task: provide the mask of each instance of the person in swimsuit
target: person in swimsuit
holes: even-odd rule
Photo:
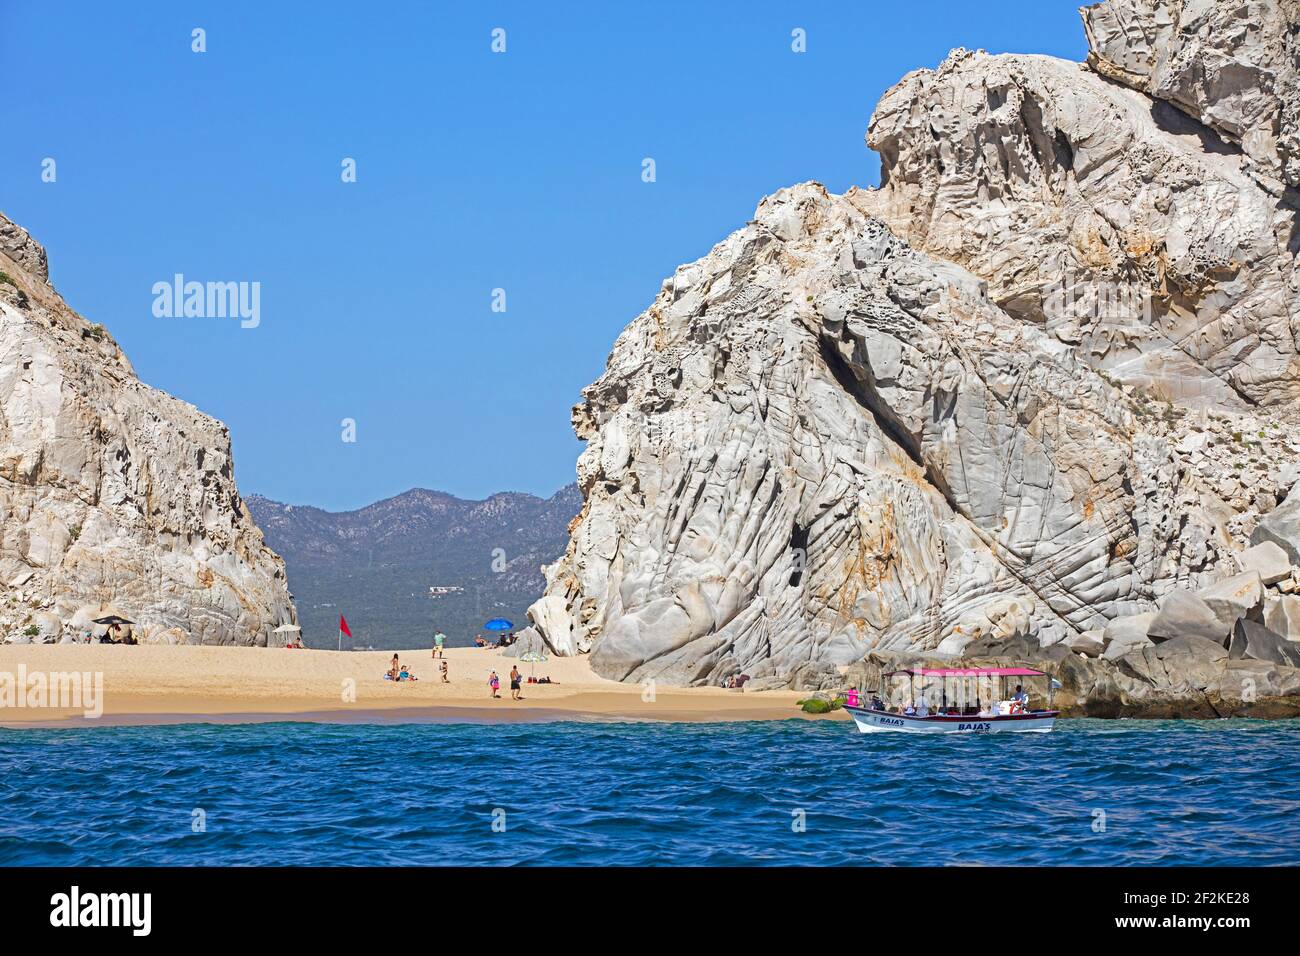
[[[445,659],[441,663],[440,668],[441,678],[443,683],[449,683],[448,669],[448,665]]]
[[[388,678],[395,681],[399,679],[401,668],[398,655],[394,654],[391,663]]]
[[[499,683],[499,679],[494,669],[490,675],[488,682],[490,689],[490,696],[493,698],[498,698]]]
[[[520,689],[521,687],[521,675],[516,666],[512,666],[510,677],[511,697],[515,700],[522,700]]]

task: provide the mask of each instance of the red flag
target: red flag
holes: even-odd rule
[[[340,620],[339,627],[340,631],[350,637],[353,637],[344,617],[340,614]]]

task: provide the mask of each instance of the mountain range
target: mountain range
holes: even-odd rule
[[[426,646],[435,630],[446,632],[449,645],[468,645],[487,619],[504,617],[524,627],[526,607],[542,593],[545,583],[539,568],[561,556],[567,542],[567,527],[582,505],[577,485],[567,485],[547,500],[525,493],[501,492],[481,501],[463,500],[447,493],[417,488],[353,511],[329,512],[316,507],[281,503],[254,494],[245,499],[269,546],[283,557],[306,643],[314,647],[336,646],[339,614],[345,616],[353,635],[351,645],[390,648]]]

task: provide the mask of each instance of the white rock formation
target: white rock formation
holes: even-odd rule
[[[1300,392],[1297,206],[1280,184],[1290,156],[1286,124],[1272,141],[1248,136],[1289,78],[1254,86],[1250,105],[1203,76],[1207,126],[1160,96],[1169,84],[1137,81],[1143,57],[1122,58],[1123,43],[1154,35],[1148,20],[1226,4],[1133,2],[1087,13],[1097,69],[1044,57],[955,52],[936,70],[913,72],[880,101],[867,138],[882,156],[882,187],[834,196],[810,183],[765,198],[751,223],[666,281],[655,302],[618,337],[605,372],[574,410],[575,432],[589,443],[577,466],[585,501],[565,557],[547,569],[548,591],[529,616],[556,653],[590,652],[595,669],[614,679],[710,683],[742,670],[759,680],[856,662],[872,649],[958,653],[971,642],[1020,638],[1096,651],[1109,622],[1235,575],[1251,533],[1300,475],[1300,449],[1292,441]],[[1191,59],[1228,45],[1225,15],[1200,24]],[[1125,63],[1132,89],[1101,75],[1101,62]],[[1125,638],[1135,648],[1152,644],[1144,628]],[[1230,100],[1252,118],[1231,120]]]
[[[266,547],[235,486],[228,429],[190,405],[143,384],[105,330],[72,312],[49,283],[45,251],[21,228],[0,215],[0,638],[51,641],[93,630],[92,618],[115,612],[136,622],[135,639],[218,644],[277,644],[272,628],[296,619],[281,559]]]
[[[1174,105],[1241,147],[1260,177],[1300,187],[1300,4],[1292,0],[1108,0],[1083,10],[1092,67],[1104,75]]]

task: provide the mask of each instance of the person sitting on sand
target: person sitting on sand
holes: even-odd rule
[[[475,646],[479,648],[485,648],[489,647],[487,640],[481,635],[476,635],[474,642]]]

